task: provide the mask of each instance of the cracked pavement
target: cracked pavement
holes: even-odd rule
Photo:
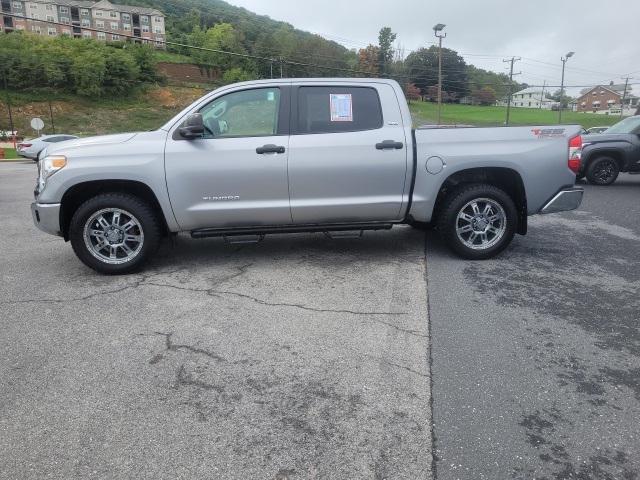
[[[404,227],[387,232],[366,233],[363,239],[328,240],[321,234],[269,236],[259,245],[229,246],[219,239],[195,240],[182,236],[165,244],[146,270],[138,274],[119,277],[99,276],[82,265],[64,241],[38,231],[32,224],[29,207],[36,172],[34,163],[0,163],[0,209],[2,264],[0,394],[0,478],[271,478],[275,479],[332,478],[430,478],[431,450],[428,327],[423,234]]]
[[[435,473],[438,479],[635,479],[640,477],[640,221],[640,177],[622,174],[614,185],[604,187],[585,186],[585,198],[579,210],[556,215],[531,217],[527,237],[516,237],[510,249],[496,259],[483,262],[464,262],[452,257],[434,235],[427,236],[427,254],[432,356]]]

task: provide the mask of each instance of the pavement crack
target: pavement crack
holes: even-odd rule
[[[167,351],[176,352],[180,350],[184,350],[188,351],[192,353],[203,355],[216,361],[221,362],[226,362],[225,358],[221,356],[203,349],[189,345],[183,344],[179,344],[173,343],[172,339],[173,333],[153,332],[157,335],[163,336],[165,339],[165,346]]]
[[[176,376],[176,382],[178,386],[190,386],[205,390],[214,391],[220,393],[224,393],[224,387],[217,385],[212,384],[193,378],[190,374],[186,372],[184,365],[181,365],[178,370]]]

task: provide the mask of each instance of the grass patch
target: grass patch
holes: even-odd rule
[[[506,107],[461,105],[457,104],[442,104],[441,124],[466,124],[480,126],[503,126],[506,118]],[[558,112],[540,109],[522,108],[512,108],[510,112],[510,125],[553,125],[558,124]],[[562,111],[562,123],[581,125],[586,128],[597,126],[612,125],[620,120],[617,116],[583,113],[568,111]],[[437,117],[437,103],[413,101],[409,106],[416,126],[426,123],[436,123]]]
[[[4,151],[4,159],[9,160],[20,159],[15,149],[13,148],[5,148],[1,147]]]
[[[85,136],[135,131],[146,131],[156,129],[204,93],[203,89],[182,87],[151,87],[137,90],[124,97],[115,97],[85,98],[70,94],[52,92],[46,90],[23,92],[10,91],[14,126],[24,138],[33,138],[37,133],[29,127],[32,118],[39,117],[44,121],[45,127],[41,134],[53,134],[49,103],[53,112],[53,121],[56,133],[64,133]],[[0,102],[0,129],[8,129],[8,114],[5,102]],[[6,92],[0,91],[0,98],[6,98]]]

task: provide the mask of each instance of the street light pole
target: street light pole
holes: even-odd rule
[[[439,42],[438,69],[438,101],[437,122],[438,126],[441,122],[441,116],[442,94],[442,39],[446,37],[446,33],[442,32],[446,25],[438,23],[433,28],[435,36],[438,38]]]
[[[558,113],[559,111],[558,118],[558,123],[561,124],[564,92],[564,84],[565,66],[568,59],[573,56],[575,52],[572,51],[567,53],[565,57],[561,57],[562,64],[562,73],[561,82],[560,97],[559,106]]]

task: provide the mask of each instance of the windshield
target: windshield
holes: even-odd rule
[[[625,119],[612,126],[607,129],[604,133],[611,134],[619,134],[640,133],[640,116],[634,116]]]

